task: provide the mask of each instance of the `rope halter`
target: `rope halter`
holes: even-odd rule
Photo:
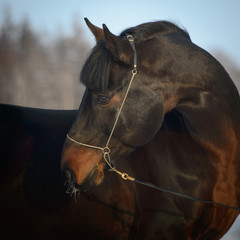
[[[129,180],[133,181],[136,179],[126,174],[128,173],[123,173],[116,169],[112,164],[110,156],[110,151],[109,144],[116,127],[117,124],[124,105],[132,84],[134,78],[137,73],[137,57],[135,45],[133,36],[127,34],[126,36],[128,41],[132,48],[134,53],[134,63],[132,71],[132,75],[126,91],[121,104],[111,131],[107,141],[105,147],[101,147],[88,144],[80,142],[72,138],[67,134],[67,138],[73,142],[82,146],[99,150],[101,150],[103,154],[103,158],[107,165],[109,166],[110,170],[115,172],[121,176],[124,180]]]

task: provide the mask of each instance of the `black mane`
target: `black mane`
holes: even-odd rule
[[[83,67],[81,74],[81,82],[88,88],[92,90],[106,90],[108,86],[109,80],[110,67],[111,57],[111,52],[106,48],[104,40],[100,40],[93,49],[91,53]],[[175,33],[190,40],[191,40],[189,34],[184,30],[180,28],[174,24],[170,22],[164,21],[159,21],[157,22],[151,22],[142,24],[132,28],[127,29],[120,34],[120,38],[125,38],[126,33],[132,34],[136,43],[150,39],[155,37],[172,33]]]
[[[145,40],[151,39],[155,37],[172,33],[176,33],[190,40],[191,40],[189,35],[187,32],[176,25],[170,22],[166,21],[159,21],[155,22],[151,22],[142,24],[137,26],[123,31],[119,36],[124,37],[127,33],[133,35],[136,42],[147,41]]]
[[[110,69],[110,65],[111,55],[110,51],[106,48],[104,40],[100,40],[97,44],[93,49],[90,55],[84,65],[81,72],[81,82],[88,88],[92,90],[103,90],[107,89]]]

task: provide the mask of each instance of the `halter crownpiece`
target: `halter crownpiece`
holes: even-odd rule
[[[134,42],[134,39],[132,35],[128,35],[128,33],[126,36],[128,41],[129,41],[130,44],[134,52],[134,63],[132,71],[137,72],[137,57],[136,50]]]

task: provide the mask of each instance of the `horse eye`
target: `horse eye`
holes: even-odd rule
[[[109,103],[110,101],[110,97],[104,96],[98,96],[97,101],[98,104],[105,105]]]

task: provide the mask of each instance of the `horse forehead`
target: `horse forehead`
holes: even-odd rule
[[[124,86],[125,85],[130,81],[131,73],[131,69],[130,67],[122,66],[122,64],[117,64],[119,63],[112,62],[109,76],[109,82],[108,89],[111,90],[117,89]]]

